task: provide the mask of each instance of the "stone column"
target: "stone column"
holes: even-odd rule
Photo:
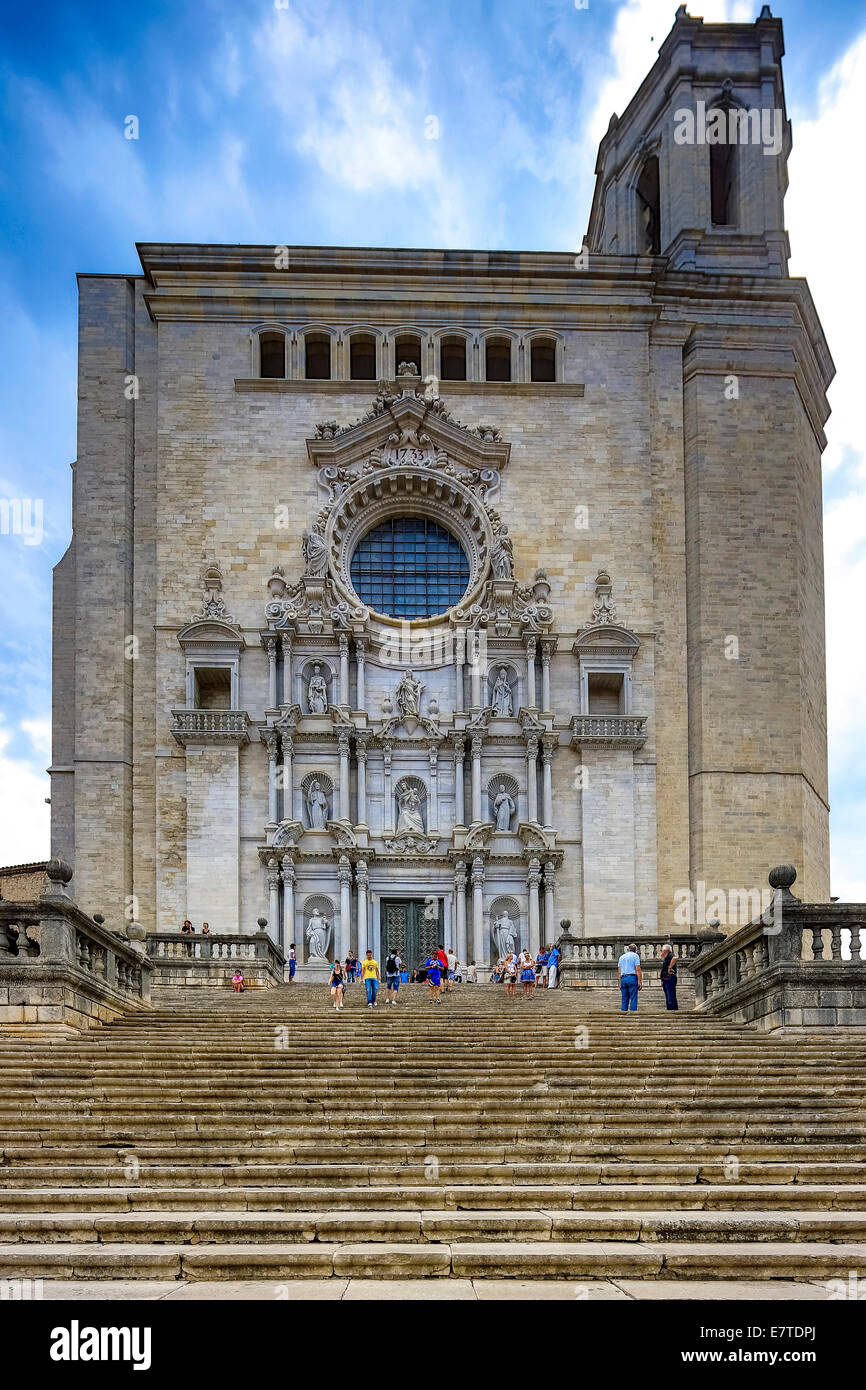
[[[275,638],[269,638],[266,645],[268,664],[268,708],[273,711],[277,706],[277,646]]]
[[[268,763],[268,822],[275,825],[278,816],[277,805],[277,778],[276,771],[278,747],[278,734],[272,729],[262,730],[261,738],[267,749]]]
[[[384,798],[384,828],[386,833],[394,835],[394,806],[392,790],[392,746],[384,743],[383,748]]]
[[[536,768],[539,742],[538,737],[530,734],[527,738],[527,815],[530,823],[538,823],[537,792],[537,772]]]
[[[481,755],[483,736],[480,732],[472,733],[471,743],[472,765],[472,823],[479,823],[482,819],[482,798]]]
[[[356,708],[363,711],[366,707],[365,682],[365,654],[366,644],[364,638],[356,637],[355,642],[357,687]]]
[[[340,666],[340,704],[344,706],[350,706],[349,675],[349,652],[348,639],[345,634],[341,634],[339,638]]]
[[[286,955],[294,939],[295,923],[295,903],[294,894],[296,877],[294,865],[289,855],[284,855],[282,861],[281,874],[283,886],[282,921],[280,944]],[[300,958],[303,954],[303,943],[301,943]]]
[[[351,923],[351,883],[352,875],[350,862],[344,854],[340,859],[338,866],[338,879],[340,887],[340,926],[339,933],[336,939],[337,945],[337,955],[339,959],[344,960],[349,948]]]
[[[460,962],[464,964],[468,964],[466,928],[466,886],[467,880],[466,865],[464,861],[458,861],[455,865],[454,881],[456,906],[456,953]]]
[[[293,633],[284,630],[281,635],[283,659],[283,680],[282,701],[286,704],[293,704]]]
[[[269,858],[268,863],[268,881],[269,899],[268,932],[272,939],[279,944],[280,931],[279,902],[280,875],[277,858]]]
[[[473,858],[472,868],[473,906],[473,937],[474,957],[476,965],[479,969],[487,964],[487,951],[485,943],[483,903],[484,861],[479,854]]]
[[[542,741],[543,781],[543,823],[545,827],[551,827],[553,819],[552,790],[552,762],[554,750],[558,745],[558,741],[555,736],[551,737],[543,736]]]
[[[465,737],[455,735],[453,740],[455,752],[455,820],[458,825],[463,825],[465,814],[464,762],[465,754]]]
[[[340,762],[340,797],[339,818],[351,821],[349,787],[349,756],[350,748],[349,735],[347,731],[339,731],[338,742]]]
[[[555,865],[548,860],[544,865],[544,890],[545,900],[544,923],[545,941],[551,945],[555,939],[554,933],[555,913],[554,897],[556,884],[555,879]]]
[[[473,633],[472,642],[472,657],[470,670],[471,676],[471,707],[474,712],[481,708],[481,673],[478,649],[478,635]]]
[[[551,642],[542,640],[541,646],[542,650],[542,709],[549,712],[551,708],[550,681],[550,669],[553,646]]]
[[[533,856],[530,860],[527,878],[529,894],[529,949],[533,957],[538,953],[540,945],[539,888],[541,878],[539,858]]]
[[[366,738],[356,737],[357,783],[358,805],[358,824],[366,824],[367,815],[366,794],[367,742]]]
[[[527,671],[526,692],[527,706],[531,709],[536,707],[536,672],[535,668],[536,648],[536,640],[533,636],[527,640],[526,648],[527,656]]]
[[[439,749],[437,744],[433,744],[428,750],[430,782],[430,794],[428,800],[428,822],[427,829],[429,834],[433,835],[438,834],[439,826],[438,760]]]
[[[293,738],[284,732],[281,737],[282,760],[281,762],[280,777],[283,794],[283,817],[287,819],[294,819],[293,776]]]
[[[362,959],[368,947],[368,876],[367,865],[365,861],[359,860],[356,867],[357,919],[357,956]]]

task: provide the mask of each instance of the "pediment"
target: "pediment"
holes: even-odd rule
[[[310,461],[319,469],[346,469],[364,462],[385,467],[420,465],[443,469],[449,461],[459,462],[469,469],[503,471],[510,457],[510,444],[500,438],[494,426],[481,425],[471,428],[452,418],[440,397],[428,398],[416,385],[404,386],[394,395],[388,394],[390,388],[381,383],[381,393],[375,397],[370,412],[352,424],[343,427],[334,422],[326,422],[317,426],[315,437],[306,441]],[[420,383],[417,377],[408,380]]]
[[[205,618],[188,623],[178,634],[178,641],[183,648],[189,645],[228,646],[238,649],[244,647],[244,638],[240,631],[230,623],[211,618]]]
[[[634,654],[640,646],[640,641],[633,632],[611,623],[593,625],[580,632],[573,644],[573,651],[578,655],[588,655],[594,653],[627,653]]]

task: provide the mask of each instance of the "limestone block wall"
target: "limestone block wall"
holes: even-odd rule
[[[239,891],[239,796],[238,751],[236,746],[189,745],[186,749],[186,900],[187,914],[197,928],[206,920],[212,931],[225,933],[238,931],[240,902]]]

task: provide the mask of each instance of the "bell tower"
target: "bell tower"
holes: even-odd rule
[[[663,255],[670,269],[786,276],[789,252],[783,209],[792,132],[786,115],[781,60],[784,50],[782,24],[765,5],[754,24],[709,24],[690,16],[682,5],[654,65],[621,116],[614,115],[599,148],[587,243],[590,252],[621,256]]]

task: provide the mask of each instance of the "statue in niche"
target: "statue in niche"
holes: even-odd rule
[[[420,719],[420,698],[425,685],[415,677],[411,668],[403,676],[396,690],[396,700],[399,713],[404,719],[408,714]]]
[[[310,787],[307,797],[307,802],[310,826],[314,830],[323,830],[327,827],[328,813],[328,805],[327,798],[318,780],[314,780]]]
[[[308,960],[325,960],[329,930],[329,920],[321,914],[317,907],[311,914],[306,930],[306,935],[308,943]]]
[[[397,835],[403,833],[425,835],[425,829],[421,807],[421,799],[418,792],[411,785],[397,795],[399,812],[396,830]]]
[[[516,942],[515,925],[510,917],[508,910],[504,908],[494,923],[494,937],[497,944],[497,949],[500,957],[504,958],[510,953],[516,953]]]
[[[311,715],[322,715],[327,713],[328,707],[327,683],[321,673],[321,666],[316,663],[311,677],[308,683],[307,694],[308,710]]]
[[[327,550],[324,540],[315,532],[305,533],[302,543],[302,549],[305,566],[305,573],[307,577],[319,578],[325,576],[327,569]]]
[[[513,579],[514,573],[513,544],[509,535],[507,526],[503,525],[494,540],[492,559],[493,574],[495,578],[508,580]]]
[[[511,821],[516,809],[515,802],[506,790],[505,783],[500,783],[498,793],[494,801],[493,807],[496,831],[509,831],[511,827]]]
[[[492,696],[493,709],[497,717],[510,718],[513,714],[513,697],[507,673],[507,669],[503,667],[499,671],[498,677],[493,687]]]

